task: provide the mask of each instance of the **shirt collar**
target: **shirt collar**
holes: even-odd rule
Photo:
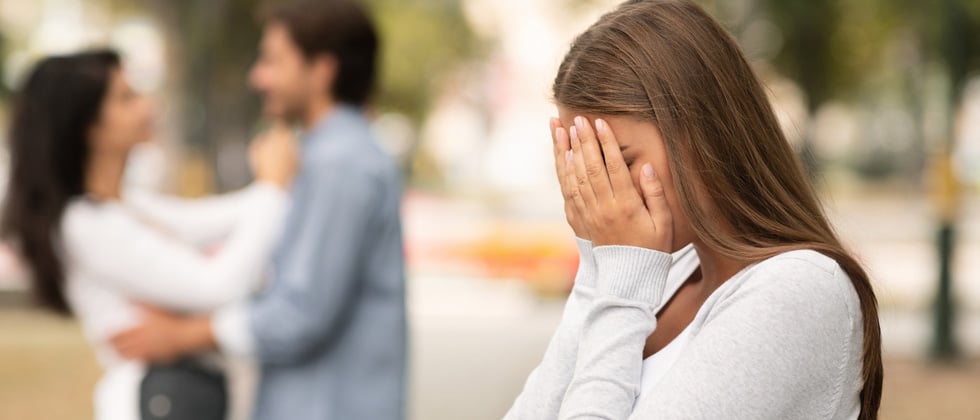
[[[308,139],[321,137],[332,130],[335,126],[344,125],[344,121],[356,121],[364,118],[363,113],[357,108],[351,105],[343,103],[338,103],[331,109],[323,114],[317,122],[310,128],[304,132],[302,136],[304,140]]]

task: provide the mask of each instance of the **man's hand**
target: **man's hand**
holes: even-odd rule
[[[110,342],[119,354],[124,358],[141,360],[153,362],[164,362],[171,361],[183,355],[214,347],[215,345],[211,330],[209,318],[205,317],[183,317],[148,305],[139,305],[142,311],[140,324],[130,329],[117,334],[111,338]]]

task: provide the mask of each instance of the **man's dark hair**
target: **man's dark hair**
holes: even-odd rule
[[[364,105],[373,92],[377,70],[376,61],[379,41],[375,27],[365,8],[357,0],[293,0],[283,3],[274,4],[263,13],[262,19],[266,24],[275,23],[284,25],[292,39],[308,60],[322,54],[330,54],[337,58],[338,72],[331,91],[335,100],[359,106]]]

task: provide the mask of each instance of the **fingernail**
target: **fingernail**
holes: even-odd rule
[[[577,130],[576,126],[573,126],[569,128],[569,132],[571,140],[572,143],[575,144],[579,143],[579,138],[577,134]]]
[[[567,162],[571,163],[574,159],[574,155],[572,150],[567,150],[565,154],[566,163]]]
[[[580,116],[576,116],[574,120],[576,126],[580,128],[584,128],[586,122],[584,117]]]
[[[604,121],[601,119],[596,119],[595,122],[596,129],[599,131],[604,131],[606,126]]]
[[[642,167],[641,171],[644,177],[645,177],[650,180],[653,180],[655,176],[655,173],[651,164],[647,163]]]

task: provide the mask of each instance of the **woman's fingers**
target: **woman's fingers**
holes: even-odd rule
[[[564,183],[567,189],[566,201],[571,203],[577,215],[582,215],[587,214],[587,207],[583,196],[579,187],[579,180],[574,169],[575,165],[575,159],[573,150],[568,150],[565,155],[565,167],[569,169],[565,171],[565,179]]]
[[[576,236],[588,240],[590,237],[582,216],[584,207],[584,202],[579,195],[577,181],[571,168],[573,167],[572,154],[568,132],[558,119],[552,119],[551,125],[554,147],[556,171],[565,205],[566,218]]]
[[[584,163],[585,173],[595,195],[598,200],[609,200],[613,198],[612,190],[604,161],[602,157],[602,151],[591,125],[584,117],[578,116],[574,118],[574,131],[571,132],[573,139],[577,136],[580,145],[582,158]]]
[[[589,178],[587,166],[584,157],[583,146],[578,135],[577,127],[574,126],[569,129],[570,142],[572,151],[571,158],[571,162],[567,162],[566,165],[571,164],[567,171],[574,174],[575,182],[573,185],[577,190],[577,196],[578,194],[587,206],[582,209],[587,209],[593,207],[597,204],[597,198],[591,182]]]
[[[606,121],[601,119],[595,119],[596,133],[603,152],[605,164],[605,168],[612,190],[613,195],[619,198],[632,197],[636,197],[635,191],[635,187],[630,177],[629,169],[622,155],[617,139]]]
[[[562,127],[560,120],[556,118],[552,118],[550,121],[550,132],[553,142],[553,152],[556,163],[557,164],[564,161],[564,154],[565,150],[568,150],[568,145],[566,140],[563,148],[559,141],[558,134],[558,129]]]
[[[567,183],[567,171],[570,165],[566,165],[567,158],[566,155],[571,150],[567,131],[562,126],[560,121],[556,118],[552,118],[550,124],[553,143],[553,149],[556,173],[562,192],[563,196],[567,199],[571,198],[570,187],[576,185]]]
[[[560,124],[556,118],[551,118],[549,124],[550,130],[550,134],[552,138],[553,146],[553,156],[555,160],[556,172],[560,178],[561,174],[559,170],[560,162],[564,160],[563,157],[563,152],[559,150],[559,146],[557,137],[557,130],[560,126]]]
[[[655,171],[649,162],[641,168],[640,183],[646,205],[652,219],[655,227],[658,232],[672,232],[672,216],[667,202],[664,188],[661,179]]]
[[[570,148],[568,135],[566,130],[559,126],[554,131],[556,147],[556,170],[558,177],[560,186],[562,193],[566,200],[572,199],[577,186],[574,182],[570,182],[568,175],[572,166],[568,158],[572,152]],[[574,181],[573,177],[570,181]]]
[[[561,182],[565,182],[562,178],[565,170],[565,153],[570,150],[569,140],[567,132],[561,125],[557,119],[553,119],[551,126],[551,133],[553,140],[553,150],[555,162],[556,172]]]

